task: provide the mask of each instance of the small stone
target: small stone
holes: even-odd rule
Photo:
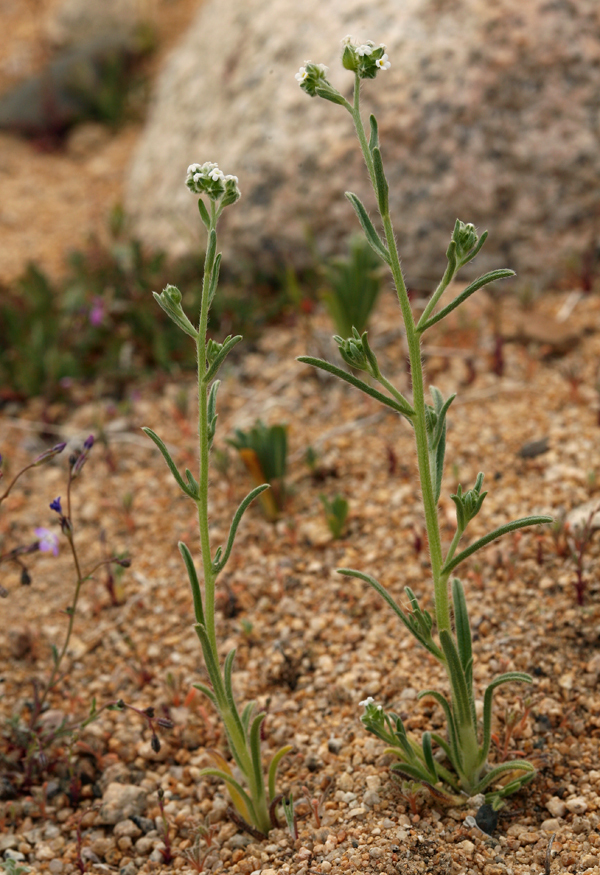
[[[57,859],[53,859],[49,864],[49,871],[54,875],[59,875],[63,872],[64,865],[62,861]]]
[[[380,802],[381,800],[380,796],[374,791],[369,790],[364,794],[363,799],[363,804],[372,807]]]
[[[333,754],[339,754],[343,746],[343,739],[339,738],[331,737],[328,741],[328,751]]]
[[[476,825],[484,832],[488,835],[492,835],[497,826],[499,812],[494,810],[490,804],[483,804],[476,813],[475,818]]]
[[[116,823],[113,833],[116,838],[122,837],[139,838],[142,834],[142,829],[130,819],[126,819]]]
[[[457,846],[464,854],[470,856],[474,853],[475,847],[474,843],[468,840],[463,841],[458,843]]]
[[[375,791],[379,789],[381,785],[381,780],[379,775],[371,775],[366,777],[366,783],[369,790]]]
[[[136,841],[135,845],[135,849],[138,853],[142,855],[146,855],[150,853],[154,846],[154,839],[146,836],[143,836]]]
[[[541,829],[546,832],[556,832],[560,827],[560,822],[558,818],[550,818],[543,821],[541,825]]]
[[[11,849],[7,849],[4,854],[5,859],[12,859],[18,862],[22,862],[26,860],[25,854],[17,850]]]
[[[349,791],[353,789],[354,783],[353,779],[349,773],[344,772],[340,777],[337,783],[338,788],[343,791]]]
[[[42,842],[36,845],[35,850],[35,856],[36,860],[40,861],[48,861],[54,859],[55,853],[53,849],[47,844]]]
[[[566,801],[566,808],[572,813],[579,815],[584,814],[588,807],[586,800],[583,797],[579,796]]]
[[[351,809],[348,814],[348,818],[352,818],[361,819],[366,815],[367,809],[363,806],[362,806]]]
[[[19,840],[17,836],[11,833],[9,833],[4,835],[0,835],[0,854],[8,849],[13,849],[18,847],[18,842]]]
[[[112,825],[129,818],[133,815],[139,815],[146,809],[147,799],[144,789],[132,784],[121,784],[116,782],[110,784],[104,794],[100,812],[100,819],[103,824]]]
[[[556,818],[563,818],[567,811],[567,806],[562,800],[555,796],[553,796],[546,802],[546,806],[547,810]]]

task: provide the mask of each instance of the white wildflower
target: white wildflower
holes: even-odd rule
[[[300,84],[308,78],[308,74],[305,68],[306,67],[300,67],[299,71],[295,74],[295,78]]]
[[[358,703],[360,707],[365,707],[365,708],[374,703],[374,698],[369,696],[368,698]]]
[[[360,56],[370,55],[373,50],[373,45],[364,44],[356,47],[356,53]]]
[[[387,70],[391,67],[391,63],[388,59],[387,53],[384,53],[381,58],[376,60],[376,66],[383,70]]]

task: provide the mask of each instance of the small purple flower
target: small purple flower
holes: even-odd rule
[[[36,528],[35,533],[39,540],[38,547],[41,552],[52,552],[53,556],[57,556],[59,551],[58,540],[58,536],[53,532],[45,528]]]
[[[56,512],[62,516],[61,498],[58,497],[52,501],[49,506],[52,510]]]
[[[89,312],[89,316],[88,316],[90,324],[96,327],[103,323],[105,315],[105,309],[103,299],[95,296],[93,304]]]
[[[87,439],[85,440],[84,445],[84,451],[89,451],[92,447],[94,443],[95,437],[94,439],[94,435],[89,435]]]

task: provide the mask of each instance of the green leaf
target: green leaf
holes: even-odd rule
[[[155,443],[163,456],[174,478],[184,493],[194,500],[197,500],[198,496],[184,481],[170,455],[165,444],[156,434],[153,430],[147,427],[142,427],[142,431]]]
[[[440,640],[446,659],[452,692],[453,707],[456,713],[457,728],[460,732],[461,728],[472,724],[471,698],[458,652],[450,633],[444,629],[439,632]]]
[[[451,705],[448,701],[442,694],[435,690],[425,690],[417,695],[419,701],[426,697],[432,697],[442,708],[446,718],[449,743],[449,747],[442,744],[443,749],[446,751],[453,766],[457,773],[463,773],[462,753],[460,749],[458,733],[454,716]],[[438,738],[434,735],[434,739],[439,743]]]
[[[217,658],[212,649],[207,629],[202,624],[196,623],[194,629],[201,644],[206,668],[213,688],[212,693],[212,701],[217,703],[217,709],[221,712],[225,710],[227,706],[227,697]]]
[[[452,594],[454,609],[454,614],[458,651],[468,687],[472,687],[472,638],[466,601],[463,587],[461,582],[458,578],[454,578],[452,582]]]
[[[205,271],[210,276],[213,270],[215,261],[217,238],[216,230],[214,228],[209,231],[207,249],[205,259]]]
[[[260,712],[254,719],[251,726],[249,738],[249,744],[252,762],[252,767],[254,775],[255,796],[259,798],[263,798],[265,793],[264,782],[264,778],[262,768],[260,744],[260,731],[261,725],[266,716],[266,712]]]
[[[356,213],[367,240],[369,244],[378,256],[389,265],[391,264],[390,255],[385,245],[379,236],[364,206],[358,197],[354,194],[346,191],[345,195],[352,205]]]
[[[219,574],[225,566],[228,560],[232,550],[238,526],[245,511],[252,501],[268,488],[270,484],[262,484],[251,491],[240,504],[237,509],[232,521],[225,551],[221,559],[216,557],[212,564],[215,574]]]
[[[491,741],[491,732],[493,699],[494,691],[501,685],[514,682],[531,684],[533,680],[531,676],[526,673],[518,672],[509,672],[496,677],[488,686],[485,691],[484,697],[483,718],[483,740],[479,763],[480,766],[486,763]]]
[[[177,307],[170,303],[166,297],[153,291],[152,293],[161,308],[178,327],[196,341],[198,337],[198,333],[188,318],[182,310],[181,306]]]
[[[379,208],[382,217],[389,215],[389,187],[385,175],[380,150],[377,145],[372,151],[373,162],[376,186],[376,191]]]
[[[218,712],[218,703],[215,695],[213,691],[207,686],[201,683],[196,683],[192,685],[195,689],[197,689],[205,695],[209,700]]]
[[[199,581],[191,553],[185,543],[180,540],[178,547],[184,561],[188,575],[192,592],[196,622],[204,626],[206,626]]]
[[[395,764],[391,766],[391,770],[400,774],[403,776],[419,781],[427,781],[431,777],[427,769],[423,766],[418,764],[403,761],[399,764]],[[393,749],[388,752],[394,752]]]
[[[375,579],[369,575],[363,572],[351,569],[346,569],[338,568],[337,573],[362,580],[372,586],[389,605],[412,635],[419,640],[422,645],[440,660],[444,661],[444,655],[433,641],[421,633],[418,623],[413,623],[409,617],[405,614],[385,588]]]
[[[378,125],[375,116],[371,113],[369,120],[370,127],[370,131],[369,150],[372,152],[374,148],[379,147],[378,129]]]
[[[207,230],[209,230],[211,222],[209,214],[207,209],[201,197],[198,201],[198,206],[201,219]]]
[[[244,728],[244,732],[246,737],[248,736],[248,730],[252,713],[255,707],[255,702],[249,702],[245,707],[242,713],[241,718],[242,724]]]
[[[271,802],[275,798],[276,780],[277,771],[279,764],[285,755],[293,750],[293,745],[288,745],[279,749],[272,758],[268,770],[268,778],[269,800]]]
[[[409,402],[404,399],[405,404],[401,404],[398,400],[385,395],[367,384],[353,375],[334,365],[326,361],[310,356],[299,356],[296,361],[316,367],[329,373],[339,378],[352,385],[404,416],[410,420],[414,415],[414,411]]]
[[[515,789],[519,789],[522,784],[532,780],[536,772],[535,767],[529,762],[525,760],[513,760],[503,763],[493,768],[473,789],[473,795],[478,794],[483,792],[500,777],[505,773],[513,771],[521,771],[527,774],[513,783],[517,784]],[[516,790],[511,789],[507,793],[507,788],[502,788],[497,795],[508,795]]]
[[[210,278],[208,301],[209,305],[211,304],[217,289],[218,285],[222,255],[218,253],[215,258],[214,264]]]
[[[206,372],[203,380],[206,384],[215,376],[221,365],[231,350],[243,339],[241,335],[238,335],[231,338],[225,342]]]
[[[476,541],[456,556],[442,568],[442,574],[446,575],[453,571],[458,565],[471,555],[503,535],[515,530],[534,525],[548,524],[553,522],[553,518],[549,516],[531,516],[513,521],[498,528]]]
[[[337,91],[330,87],[322,86],[315,87],[315,93],[320,97],[336,104],[344,106],[349,106],[348,101]]]
[[[488,273],[480,277],[474,281],[461,293],[440,311],[430,318],[423,324],[418,327],[418,331],[422,333],[445,317],[475,292],[484,286],[492,282],[515,275],[514,271],[507,269],[499,269]]]
[[[458,265],[458,269],[473,260],[477,255],[483,246],[488,236],[488,232],[486,229],[482,234],[474,248],[461,259]]]
[[[227,786],[235,806],[239,810],[235,794],[240,796],[247,807],[247,812],[244,813],[240,812],[244,818],[248,818],[248,812],[254,813],[254,805],[249,795],[239,783],[229,774],[217,768],[205,768],[200,771],[200,777],[209,776],[217,777],[224,782]]]
[[[433,755],[431,740],[431,732],[425,731],[422,736],[422,742],[423,758],[426,766],[434,783],[437,781],[437,773],[435,761]]]

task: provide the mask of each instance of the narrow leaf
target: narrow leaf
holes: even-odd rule
[[[255,707],[255,702],[249,702],[245,707],[241,715],[241,719],[246,737],[248,733],[248,729],[252,713]]]
[[[483,246],[488,236],[488,232],[486,229],[482,234],[473,250],[469,253],[467,253],[459,263],[458,268],[463,266],[473,260],[477,255]]]
[[[395,399],[385,395],[367,384],[353,375],[334,365],[324,360],[308,356],[299,356],[296,361],[313,366],[332,374],[352,385],[409,419],[414,416],[414,411],[407,400],[403,398],[404,404]]]
[[[372,152],[374,148],[379,146],[378,129],[378,124],[375,117],[372,113],[369,118],[370,130],[369,150]]]
[[[525,760],[513,760],[500,764],[492,769],[473,790],[474,795],[482,792],[497,780],[504,774],[513,771],[518,771],[526,773],[523,777],[526,783],[533,778],[536,772],[535,767],[529,762]],[[507,796],[506,792],[507,788],[503,788],[498,795],[502,795],[503,790]],[[519,779],[519,787],[523,779]],[[508,792],[514,792],[513,790]]]
[[[412,635],[437,658],[443,661],[444,655],[431,639],[425,638],[411,622],[386,589],[375,579],[366,573],[351,569],[344,569],[338,568],[337,572],[345,576],[353,577],[362,580],[372,586],[389,605]]]
[[[154,442],[160,451],[177,483],[185,494],[196,501],[197,496],[184,481],[170,455],[165,444],[156,434],[153,430],[147,427],[142,427],[142,431]]]
[[[447,630],[440,630],[440,640],[447,661],[448,673],[452,689],[452,697],[458,725],[457,730],[471,724],[471,712],[469,694],[464,673],[457,650],[451,635]]]
[[[198,338],[198,333],[190,321],[181,308],[177,309],[168,305],[162,297],[157,292],[152,293],[160,307],[179,328],[195,340]]]
[[[380,212],[382,216],[387,216],[389,212],[389,187],[385,175],[380,151],[379,147],[375,147],[372,152],[377,192],[377,196]]]
[[[364,206],[358,197],[354,194],[350,192],[346,192],[346,196],[352,205],[356,213],[367,240],[369,244],[378,256],[389,265],[391,264],[389,253],[385,245],[379,236]]]
[[[243,339],[241,335],[237,335],[226,341],[208,369],[203,379],[206,384],[215,376],[221,365],[231,350]]]
[[[216,231],[214,228],[209,232],[207,249],[205,259],[205,271],[211,276],[215,260],[217,237]]]
[[[423,332],[444,318],[457,307],[475,292],[484,286],[492,282],[515,275],[514,271],[507,269],[499,269],[488,273],[478,278],[472,283],[452,301],[418,328],[419,332]]]
[[[213,268],[210,279],[209,294],[208,298],[210,307],[211,304],[217,289],[219,278],[222,254],[218,253],[215,258]]]
[[[200,771],[200,777],[207,776],[217,777],[225,783],[229,792],[234,805],[239,814],[248,822],[252,823],[254,819],[252,815],[254,807],[250,798],[247,793],[239,783],[231,775],[220,769],[214,768],[205,768]]]
[[[189,579],[192,592],[196,622],[204,626],[206,625],[199,581],[191,553],[185,543],[181,541],[177,544],[185,564]]]
[[[207,230],[209,230],[210,226],[210,217],[207,209],[201,197],[198,201],[198,206],[201,219]]]
[[[261,725],[266,716],[266,712],[260,712],[254,719],[251,726],[249,738],[249,744],[252,761],[252,767],[254,775],[255,796],[259,798],[265,797],[264,779],[261,759],[260,740],[260,731]]]
[[[553,518],[549,516],[530,516],[513,521],[502,526],[494,530],[476,541],[464,550],[443,567],[442,574],[448,574],[467,558],[471,555],[503,535],[515,530],[535,525],[548,524],[553,522]]]
[[[425,764],[431,775],[433,782],[437,781],[437,773],[435,761],[433,755],[431,740],[431,732],[425,731],[422,736],[422,743],[423,757]]]
[[[472,662],[472,639],[466,601],[463,587],[461,582],[458,578],[454,578],[452,584],[452,593],[457,642],[460,659],[467,678],[467,684],[469,684],[469,678],[467,675],[467,668]]]
[[[197,689],[204,694],[218,711],[218,704],[215,696],[213,691],[207,686],[201,683],[196,683],[192,685],[195,689]]]
[[[269,484],[262,484],[251,491],[240,504],[233,518],[224,554],[218,561],[215,559],[213,562],[213,569],[216,574],[220,573],[225,566],[230,556],[238,526],[245,511],[252,501],[263,492],[269,488]]]
[[[190,470],[186,467],[185,474],[190,488],[194,493],[195,497],[198,497],[199,491],[199,484],[192,474]]]
[[[483,718],[483,741],[479,761],[479,765],[483,765],[487,760],[489,752],[491,740],[491,729],[492,719],[493,697],[495,689],[502,684],[514,682],[532,684],[532,677],[526,673],[518,672],[509,672],[496,677],[488,686],[485,691],[484,697]]]
[[[269,801],[271,801],[275,798],[276,780],[277,771],[279,764],[283,757],[293,750],[293,745],[287,745],[278,750],[272,758],[269,766],[268,777]]]

